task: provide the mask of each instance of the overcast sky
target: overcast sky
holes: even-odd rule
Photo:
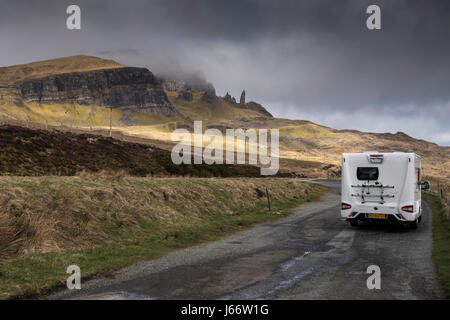
[[[354,129],[373,132],[393,132],[402,131],[414,137],[428,140],[443,145],[450,145],[450,0],[426,0],[291,0],[178,0],[76,1],[0,0],[0,66],[4,66],[70,55],[87,54],[116,60],[127,65],[147,67],[157,74],[179,70],[203,74],[216,88],[218,94],[223,95],[228,91],[238,98],[245,87],[247,98],[261,103],[275,116],[296,119],[306,119],[338,129]],[[82,31],[70,31],[66,29],[66,7],[71,4],[79,4],[82,12]],[[366,9],[371,3],[381,6],[381,30],[367,30],[366,25]]]

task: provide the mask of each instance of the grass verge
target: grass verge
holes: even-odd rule
[[[58,287],[64,286],[67,278],[66,268],[73,264],[80,266],[84,280],[95,275],[107,272],[143,260],[159,258],[175,250],[217,239],[261,222],[279,218],[290,213],[291,209],[305,202],[315,200],[325,192],[326,188],[289,179],[234,179],[168,178],[104,177],[1,177],[0,182],[0,204],[4,209],[0,217],[0,224],[8,231],[0,235],[0,271],[0,298],[25,298],[43,295]],[[270,190],[273,212],[268,212],[265,191],[266,186]]]
[[[450,221],[444,216],[444,208],[439,197],[429,193],[423,193],[423,197],[428,204],[432,212],[433,245],[433,259],[435,263],[440,281],[446,298],[450,300]]]

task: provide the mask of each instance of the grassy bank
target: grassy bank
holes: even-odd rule
[[[440,281],[444,290],[444,293],[447,299],[450,299],[450,221],[444,216],[444,208],[438,196],[428,193],[423,193],[423,197],[429,205],[432,212],[433,242],[433,257],[438,273]]]
[[[81,267],[83,279],[93,275],[115,269],[140,260],[158,258],[174,250],[216,239],[254,224],[287,215],[294,206],[316,199],[324,192],[324,188],[287,179],[249,179],[237,178],[231,179],[107,177],[81,177],[0,177],[0,240],[0,298],[23,297],[44,294],[54,287],[65,285],[67,266],[75,264]],[[272,213],[267,210],[266,186],[269,190],[272,202]]]

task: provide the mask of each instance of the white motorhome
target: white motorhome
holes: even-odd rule
[[[370,222],[379,221],[408,223],[412,228],[416,228],[421,219],[422,212],[421,201],[421,184],[420,180],[421,168],[421,157],[414,153],[395,152],[391,153],[364,152],[362,153],[343,153],[342,160],[341,217],[345,218],[353,226],[357,226],[359,221],[366,221]]]

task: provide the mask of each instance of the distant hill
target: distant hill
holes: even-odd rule
[[[13,85],[26,80],[40,78],[53,75],[76,72],[82,72],[105,69],[121,68],[125,66],[111,60],[107,60],[96,57],[83,55],[79,55],[77,56],[67,57],[42,61],[0,68],[0,85]]]

